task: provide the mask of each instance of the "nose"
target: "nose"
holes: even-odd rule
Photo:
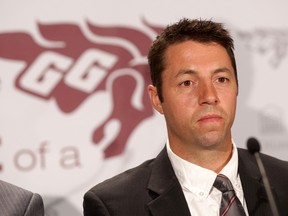
[[[215,87],[211,81],[207,81],[209,82],[204,82],[201,84],[201,88],[199,88],[199,104],[202,105],[206,105],[204,104],[211,105],[216,105],[219,101],[218,95]]]

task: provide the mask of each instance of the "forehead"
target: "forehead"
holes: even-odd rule
[[[165,57],[167,58],[172,55],[172,56],[175,55],[181,57],[191,57],[200,56],[206,54],[211,54],[212,52],[222,54],[228,54],[225,48],[221,45],[215,42],[206,42],[204,43],[191,40],[187,40],[189,41],[186,41],[170,45],[167,49],[165,53]]]
[[[174,44],[167,48],[167,49],[164,56],[165,56],[165,62],[166,66],[168,66],[172,64],[184,64],[185,62],[189,64],[196,63],[194,64],[201,63],[205,63],[222,62],[227,64],[227,63],[231,65],[231,61],[226,49],[221,45],[215,42],[203,43],[192,41],[186,41],[180,43]]]

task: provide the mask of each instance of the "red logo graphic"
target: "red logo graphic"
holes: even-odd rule
[[[53,24],[49,25],[38,24],[39,31],[44,39],[53,44],[48,46],[40,45],[29,33],[23,32],[0,33],[0,57],[17,60],[26,61],[26,66],[19,74],[15,82],[16,88],[29,94],[47,100],[55,99],[58,106],[64,113],[72,113],[88,97],[98,91],[110,91],[113,103],[113,109],[109,117],[99,127],[94,130],[92,137],[93,143],[98,144],[104,137],[104,128],[112,121],[117,120],[120,124],[121,128],[114,140],[104,150],[105,158],[121,154],[124,150],[129,136],[139,123],[154,113],[145,89],[150,80],[149,71],[146,59],[149,47],[152,41],[151,36],[135,29],[124,27],[101,27],[88,22],[87,25],[90,35],[85,34],[78,25],[70,24]],[[160,32],[163,28],[150,25],[145,22],[143,23],[155,34]],[[136,104],[132,100],[135,95],[138,95],[140,103]]]

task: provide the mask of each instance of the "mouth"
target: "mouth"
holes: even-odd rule
[[[203,116],[197,121],[199,122],[208,123],[221,121],[223,119],[220,115],[216,114],[208,114]]]

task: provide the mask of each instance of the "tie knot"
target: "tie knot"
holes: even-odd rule
[[[227,192],[228,191],[232,191],[234,190],[231,182],[230,181],[225,175],[219,174],[215,180],[214,184],[212,185],[221,191],[223,193]]]

